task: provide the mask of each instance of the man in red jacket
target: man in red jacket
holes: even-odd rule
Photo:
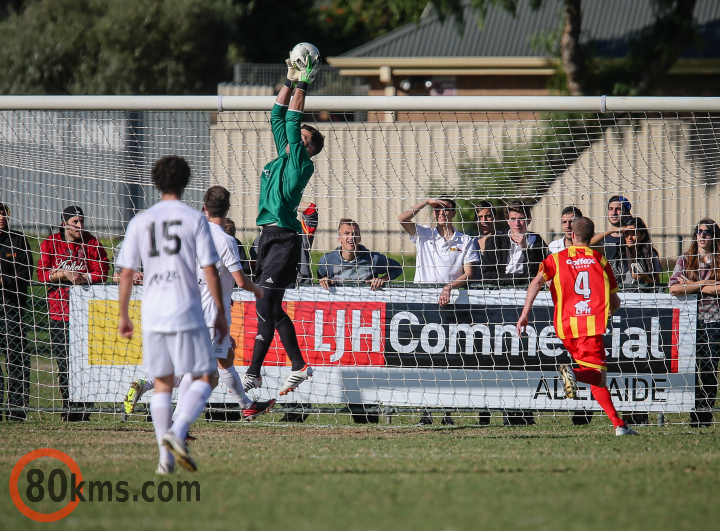
[[[75,206],[69,206],[63,210],[60,230],[43,241],[40,247],[41,255],[37,270],[38,280],[48,284],[47,295],[49,311],[51,351],[58,364],[59,380],[64,408],[84,408],[93,407],[93,403],[70,403],[69,398],[68,344],[69,312],[69,286],[73,285],[103,282],[107,279],[109,263],[106,251],[96,238],[84,230],[84,214],[82,208]],[[89,413],[68,411],[62,415],[64,421],[89,421]]]

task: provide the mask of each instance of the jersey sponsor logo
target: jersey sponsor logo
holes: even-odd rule
[[[176,280],[180,280],[180,275],[176,271],[172,270],[173,271],[166,271],[158,273],[153,274],[147,282],[148,286],[155,284],[164,283],[171,283]]]
[[[566,264],[574,268],[582,268],[598,263],[594,258],[579,258],[575,260],[569,259],[566,260]]]
[[[589,315],[591,312],[590,301],[582,300],[574,305],[576,313],[576,315]]]

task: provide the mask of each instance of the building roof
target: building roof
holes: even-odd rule
[[[516,18],[503,9],[493,6],[488,8],[483,27],[478,25],[476,12],[466,5],[463,26],[463,36],[458,33],[454,17],[449,17],[442,23],[433,11],[423,16],[418,24],[411,23],[343,54],[339,58],[411,57],[547,57],[549,53],[543,47],[531,45],[535,36],[559,29],[562,19],[563,2],[559,0],[546,0],[538,11],[532,11],[528,0],[519,0]],[[652,0],[586,0],[582,5],[583,42],[592,42],[601,57],[621,57],[627,54],[628,38],[654,21]],[[720,0],[698,0],[695,10],[695,19],[704,42],[701,50],[691,47],[683,53],[683,58],[720,58]]]

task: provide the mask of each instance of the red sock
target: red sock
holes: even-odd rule
[[[576,380],[579,382],[590,384],[594,386],[598,385],[602,379],[602,375],[601,371],[593,368],[574,368],[572,369],[575,375]]]
[[[595,399],[601,406],[612,422],[614,427],[625,426],[625,422],[619,417],[615,408],[612,402],[611,396],[607,387],[599,387],[592,384],[591,389],[592,394]]]

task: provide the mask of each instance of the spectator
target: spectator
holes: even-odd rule
[[[567,206],[562,210],[561,217],[561,226],[564,236],[551,242],[548,247],[549,254],[554,254],[572,246],[572,223],[575,218],[583,217],[582,211],[574,206]]]
[[[497,218],[495,206],[490,201],[484,200],[477,203],[475,206],[476,221],[478,230],[478,235],[476,239],[476,244],[480,253],[484,252],[487,239],[494,234],[499,233],[496,226]]]
[[[591,241],[591,247],[596,247],[603,253],[610,263],[617,280],[622,277],[622,269],[623,251],[624,249],[621,230],[625,221],[631,217],[631,209],[632,205],[628,199],[620,195],[615,195],[610,197],[608,201],[607,214],[608,220],[612,228],[604,232],[596,234]]]
[[[50,322],[50,333],[51,351],[58,364],[60,389],[64,408],[85,408],[93,407],[94,403],[70,403],[69,396],[68,339],[69,319],[69,286],[102,282],[108,278],[109,262],[105,250],[98,240],[83,228],[85,220],[83,210],[76,206],[69,206],[63,210],[60,230],[42,242],[40,248],[41,254],[37,272],[39,281],[48,284],[47,294]],[[72,422],[89,420],[89,413],[68,411],[62,415],[63,420]]]
[[[438,300],[440,306],[444,307],[449,304],[452,290],[465,286],[472,275],[473,265],[479,262],[479,255],[473,238],[455,229],[452,222],[457,209],[456,202],[448,196],[441,196],[436,199],[427,199],[400,214],[399,221],[402,227],[410,236],[410,240],[416,247],[416,267],[414,283],[445,284]],[[411,220],[426,206],[431,206],[437,224],[435,228],[415,223]],[[432,424],[432,417],[426,412],[419,421],[421,425]],[[443,424],[455,424],[447,411],[442,420]]]
[[[250,261],[244,247],[240,241],[236,236],[237,231],[236,226],[233,220],[229,218],[226,218],[223,228],[226,233],[234,238],[237,245],[243,272],[246,276],[251,277],[251,270]]]
[[[617,277],[618,283],[622,285],[657,286],[660,282],[661,267],[658,253],[652,244],[650,234],[644,221],[639,217],[631,217],[625,220],[622,233],[624,242],[621,253],[623,257],[620,267],[622,276]]]
[[[112,278],[113,282],[119,282],[121,270],[123,269],[117,266],[117,258],[120,254],[123,242],[122,241],[114,248],[113,261],[113,274]],[[144,275],[142,271],[142,266],[139,266],[141,270],[134,272],[133,277],[133,284],[138,285],[142,285],[143,281]]]
[[[483,282],[492,283],[501,286],[520,286],[528,284],[538,273],[540,264],[548,255],[546,243],[541,236],[535,233],[528,232],[528,226],[532,222],[531,207],[521,200],[513,200],[508,207],[506,217],[510,229],[508,234],[496,234],[487,239],[485,251],[482,255],[481,273]],[[515,411],[505,411],[504,425],[528,425],[535,424],[534,416],[531,412]]]
[[[372,290],[380,289],[387,282],[396,278],[402,274],[402,266],[397,262],[380,253],[370,251],[360,244],[361,236],[359,225],[350,218],[342,218],[339,223],[338,236],[339,247],[321,257],[317,273],[321,286],[327,290],[332,284],[347,281],[364,281],[369,284]]]
[[[302,228],[302,243],[301,256],[298,268],[298,283],[303,284],[311,284],[313,279],[312,262],[310,252],[314,242],[315,233],[319,220],[317,208],[314,203],[306,202],[300,202],[298,209],[302,216],[301,224]],[[257,237],[250,248],[250,265],[254,275],[257,258]]]
[[[485,251],[482,255],[482,263],[481,272],[483,282],[495,283],[501,286],[515,286],[528,284],[537,274],[540,264],[548,254],[546,244],[540,235],[527,231],[532,220],[531,207],[520,200],[510,202],[506,216],[510,229],[509,234],[496,234],[490,237],[486,243]]]
[[[698,294],[696,341],[696,366],[697,376],[695,408],[690,417],[692,427],[709,427],[713,421],[712,409],[717,395],[718,385],[717,372],[720,353],[720,231],[715,221],[705,218],[699,221],[693,234],[693,241],[687,251],[679,258],[669,282],[671,295],[679,296],[694,293]]]
[[[26,331],[23,315],[27,301],[27,294],[32,272],[32,260],[28,242],[24,234],[10,229],[8,220],[10,213],[7,206],[0,202],[0,296],[2,300],[2,312],[0,316],[0,350],[4,351],[8,385],[8,398],[7,405],[10,410],[7,419],[21,421],[26,419],[25,409],[29,404],[30,366],[29,354],[27,350]],[[4,377],[0,368],[0,402],[4,402]]]

